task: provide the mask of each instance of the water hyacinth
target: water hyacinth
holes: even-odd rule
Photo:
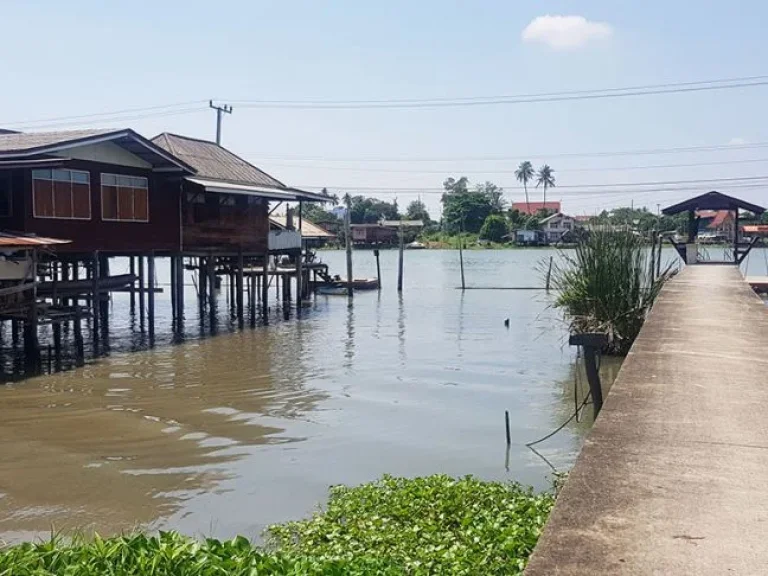
[[[160,532],[156,537],[140,534],[103,538],[78,538],[67,540],[57,537],[42,543],[27,543],[0,550],[0,576],[259,576],[468,575],[510,575],[521,574],[554,502],[553,493],[536,494],[517,485],[481,481],[470,477],[459,479],[440,475],[410,479],[388,477],[356,488],[334,487],[326,510],[307,520],[273,526],[269,528],[270,546],[261,548],[240,537],[227,541],[211,539],[200,541],[172,532]]]

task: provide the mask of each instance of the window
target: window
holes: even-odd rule
[[[39,218],[82,219],[87,220],[91,219],[90,176],[88,172],[72,170],[56,169],[38,169],[32,171],[33,191],[33,217]]]
[[[3,173],[0,173],[0,217],[6,217],[11,216],[12,194],[12,188],[11,173],[7,172]]]
[[[148,222],[148,179],[144,177],[139,177],[109,174],[101,174],[102,220],[115,221]]]

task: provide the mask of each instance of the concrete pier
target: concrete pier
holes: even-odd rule
[[[526,571],[527,576],[582,575],[755,575],[768,573],[768,313],[763,302],[753,293],[735,265],[697,265],[685,268],[663,290],[619,374],[559,498]]]

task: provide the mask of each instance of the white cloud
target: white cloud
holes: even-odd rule
[[[526,42],[538,42],[543,43],[555,50],[569,50],[579,48],[585,45],[590,41],[608,38],[613,34],[613,28],[607,23],[590,21],[582,16],[545,15],[537,17],[526,26],[522,33],[522,39]]]
[[[737,146],[749,144],[747,140],[741,137],[732,137],[728,143],[728,145]]]

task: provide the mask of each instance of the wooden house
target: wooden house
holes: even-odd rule
[[[117,253],[151,250],[172,252],[180,249],[178,193],[178,176],[193,174],[192,168],[162,148],[129,129],[117,130],[85,130],[58,132],[0,134],[0,228],[39,236],[69,239],[71,243],[59,247],[58,252],[83,253],[98,251]]]
[[[286,202],[327,201],[324,196],[291,188],[214,142],[167,133],[163,133],[151,140],[156,145],[192,167],[195,174],[181,176],[179,187],[181,191],[181,246],[184,253],[218,254],[242,252],[252,254],[296,250],[301,246],[301,235],[274,234],[270,238],[269,201]]]

